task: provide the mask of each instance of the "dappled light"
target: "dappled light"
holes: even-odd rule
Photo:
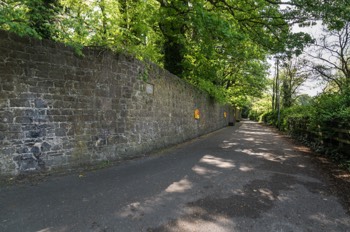
[[[64,226],[59,228],[55,227],[49,227],[36,231],[39,232],[64,232],[69,231],[68,227]]]
[[[311,163],[290,144],[284,143],[282,138],[267,133],[262,135],[251,133],[243,135],[242,126],[233,133],[231,128],[227,128],[210,139],[199,139],[186,145],[186,149],[178,148],[168,155],[145,160],[146,171],[142,177],[129,168],[136,167],[142,171],[142,165],[128,166],[123,170],[130,176],[125,183],[119,181],[123,173],[113,172],[111,176],[98,183],[93,182],[87,177],[79,181],[99,190],[105,188],[103,192],[93,193],[86,190],[83,195],[78,197],[79,204],[84,203],[79,210],[90,210],[93,216],[87,220],[86,231],[107,231],[116,229],[122,231],[148,231],[152,232],[199,231],[236,232],[251,231],[257,232],[262,230],[271,231],[302,231],[311,228],[317,231],[348,231],[344,228],[350,228],[350,221],[341,205],[329,190],[328,184],[324,183]],[[41,227],[41,232],[66,231],[75,231],[75,225],[73,221],[65,226]],[[259,125],[249,124],[251,132],[256,128],[262,130]],[[80,188],[70,188],[73,192]],[[63,211],[71,206],[65,205]]]
[[[350,226],[348,218],[344,217],[345,218],[341,218],[333,219],[335,218],[330,218],[324,213],[318,213],[313,215],[312,216],[311,214],[310,219],[320,222],[319,223],[330,225],[334,225],[341,224],[346,226]]]
[[[192,169],[196,174],[204,176],[209,176],[217,174],[221,174],[219,173],[221,172],[207,168],[197,165],[195,165]]]
[[[123,211],[119,213],[119,216],[126,218],[128,217],[133,218],[137,218],[138,212],[142,211],[143,213],[145,210],[145,209],[141,204],[140,202],[135,202],[128,204],[123,210]]]
[[[307,164],[296,162],[301,156],[296,153],[293,147],[280,149],[280,137],[260,128],[254,132],[255,127],[245,134],[243,128],[237,131],[242,137],[236,136],[234,140],[222,140],[217,147],[226,153],[216,154],[207,154],[201,157],[191,168],[192,173],[185,179],[174,183],[167,188],[181,189],[176,193],[185,194],[190,194],[196,187],[192,185],[187,190],[188,181],[201,178],[212,184],[205,184],[203,192],[199,191],[197,197],[183,208],[177,210],[182,216],[158,227],[153,231],[236,231],[244,231],[236,223],[236,218],[244,218],[248,220],[264,220],[261,218],[277,217],[273,211],[274,207],[279,204],[291,207],[300,207],[293,205],[295,198],[289,192],[311,193],[315,194],[324,191],[322,186],[317,181],[310,177],[307,178],[294,173],[294,171],[303,171],[308,174]],[[300,227],[286,221],[272,222],[268,228],[272,231],[282,231],[286,230],[299,231]],[[253,173],[259,177],[240,185],[240,177],[245,176],[250,177],[248,173]],[[309,212],[318,212],[314,215],[309,220],[318,221],[320,212],[310,208]],[[216,195],[213,191],[213,185],[220,189],[221,194]],[[251,147],[241,146],[248,142]],[[350,225],[345,220],[343,226]],[[284,213],[289,216],[289,209]],[[259,174],[266,173],[261,178]],[[225,181],[221,180],[224,174]],[[259,130],[265,132],[259,134]],[[267,211],[272,211],[265,215]]]
[[[253,171],[254,169],[251,165],[241,164],[239,168],[240,171],[245,172]]]
[[[222,149],[227,149],[235,146],[239,146],[239,143],[235,142],[223,141],[222,145],[221,143],[219,147],[224,148]]]
[[[270,151],[272,150],[267,148],[261,147],[256,150],[268,151]]]
[[[203,215],[202,217],[198,217],[182,218],[178,220],[170,222],[171,227],[161,227],[154,231],[180,232],[178,231],[213,231],[228,232],[232,232],[236,231],[235,228],[235,223],[231,220],[223,216],[210,216],[211,212],[207,212],[199,207],[188,214],[193,215]],[[203,216],[208,215],[207,217]]]
[[[233,194],[243,196],[246,194],[244,190],[240,189],[236,189],[232,191]]]
[[[169,193],[182,192],[182,193],[190,189],[191,189],[192,185],[190,181],[186,179],[184,179],[178,182],[175,182],[173,183],[164,190]]]
[[[300,146],[294,145],[293,148],[295,150],[306,153],[311,153],[311,149],[305,146]]]
[[[268,149],[260,148],[256,150],[271,151],[269,152],[257,152],[252,149],[236,149],[235,151],[244,153],[249,155],[254,156],[260,157],[267,160],[275,162],[282,162],[286,161],[291,158],[295,158],[299,156],[290,154],[283,153],[285,154],[280,155],[273,153],[274,152]]]
[[[280,194],[282,195],[278,195],[277,198],[277,200],[280,202],[290,201],[291,200],[288,196],[284,195]]]
[[[260,188],[262,189],[258,189],[258,191],[261,195],[263,197],[268,199],[272,201],[276,199],[275,198],[274,195],[272,191],[268,189],[266,189]]]
[[[49,232],[54,231],[49,228],[45,228],[45,229],[40,230],[37,232]]]
[[[231,160],[225,159],[218,157],[217,157],[210,155],[206,155],[198,162],[215,166],[221,168],[227,169],[230,168],[234,168],[235,166],[234,162]]]
[[[271,132],[267,132],[255,131],[244,131],[240,132],[243,134],[254,135],[271,135],[272,133]]]
[[[117,218],[138,220],[143,218],[147,215],[152,216],[152,215],[157,213],[157,209],[163,205],[166,204],[170,204],[168,203],[172,201],[172,198],[167,194],[171,194],[164,191],[160,192],[162,193],[156,195],[156,196],[145,199],[141,201],[136,201],[128,204],[115,212],[114,215]],[[176,193],[180,193],[182,192],[178,192]]]

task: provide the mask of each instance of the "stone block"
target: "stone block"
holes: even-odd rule
[[[14,91],[15,89],[14,85],[12,84],[14,83],[2,83],[2,90],[5,91]]]
[[[31,151],[32,154],[33,152],[33,155],[37,156],[41,154],[41,150],[39,146],[40,145],[36,146],[35,145],[31,148],[30,152]]]
[[[35,76],[41,78],[45,78],[46,80],[49,76],[49,73],[50,65],[45,63],[45,64],[36,64],[36,69],[37,67]]]
[[[29,86],[29,92],[40,94],[49,93],[51,93],[50,89],[46,87],[42,86]]]
[[[8,111],[0,111],[0,123],[12,123],[13,121],[13,113]]]
[[[45,163],[40,157],[36,157],[32,154],[34,153],[23,153],[25,154],[21,154],[14,157],[14,161],[16,162],[20,173],[31,171],[37,171],[44,170],[45,168]]]
[[[9,129],[9,124],[7,123],[1,123],[0,121],[0,131],[8,131]]]
[[[23,62],[25,61],[29,61],[31,57],[31,55],[24,50],[23,52],[17,51],[19,52],[13,53],[15,54],[14,58]]]
[[[31,54],[30,57],[32,62],[40,63],[49,64],[50,64],[50,58],[47,54],[43,53],[38,53],[36,52],[35,54]]]
[[[70,141],[65,141],[64,143],[63,141],[62,148],[64,150],[70,150],[74,148],[74,144]]]
[[[53,116],[54,115],[61,115],[61,113],[62,115],[61,110],[55,109],[51,109],[47,110],[47,115]]]
[[[44,141],[41,145],[41,151],[44,152],[50,151],[51,147],[51,145],[49,143],[45,142]]]
[[[30,131],[26,132],[26,138],[35,138],[41,137],[45,136],[43,135],[41,130],[32,130],[34,131]]]
[[[63,115],[73,115],[73,111],[71,110],[62,110],[61,113]]]
[[[20,133],[22,130],[22,126],[17,124],[8,124],[8,131],[11,132],[16,133]]]
[[[4,132],[0,130],[0,141],[4,140],[6,137]]]
[[[57,54],[51,54],[50,61],[50,63],[54,63],[55,64],[64,66],[66,63],[66,57],[60,53],[55,53]]]
[[[48,106],[47,101],[46,101],[42,99],[35,99],[34,102],[35,107],[38,108],[47,108]]]
[[[69,108],[68,105],[68,103],[64,101],[55,101],[53,104],[53,108],[63,109],[64,108]]]
[[[62,136],[66,136],[66,129],[64,128],[56,128],[55,131],[55,136],[61,137]]]
[[[25,124],[29,124],[33,123],[33,118],[29,117],[16,117],[15,119],[15,123]]]
[[[30,107],[31,105],[29,100],[27,99],[10,99],[10,107]]]

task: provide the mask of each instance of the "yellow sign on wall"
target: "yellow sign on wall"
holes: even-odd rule
[[[200,119],[200,113],[199,109],[195,109],[194,113],[194,117],[196,120]]]
[[[225,111],[224,113],[224,118],[228,117],[227,116],[227,113]]]

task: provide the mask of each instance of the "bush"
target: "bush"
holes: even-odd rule
[[[345,93],[329,93],[323,94],[313,99],[310,105],[302,105],[294,106],[280,110],[280,125],[278,125],[278,112],[276,111],[263,112],[251,111],[249,113],[249,119],[257,121],[261,121],[265,123],[279,127],[279,129],[284,131],[288,130],[289,126],[289,121],[299,119],[308,120],[311,127],[315,129],[319,127],[327,128],[332,127],[346,128],[350,128],[350,91]]]
[[[260,121],[259,120],[260,113],[256,111],[249,111],[249,112],[248,116],[250,120],[256,121]]]
[[[314,111],[312,115],[311,122],[313,126],[330,127],[350,127],[350,93],[348,92],[343,94],[335,93],[327,94],[323,94],[315,99],[314,106]]]
[[[269,124],[269,125],[273,125],[277,126],[278,116],[278,112],[276,111],[271,111],[264,113],[261,118],[263,122]]]
[[[310,117],[312,111],[312,107],[310,106],[294,106],[289,108],[283,109],[280,110],[280,125],[278,125],[278,111],[272,111],[262,114],[262,121],[270,125],[275,125],[273,126],[279,127],[279,129],[284,131],[288,130],[289,127],[288,122],[291,118],[301,118]]]

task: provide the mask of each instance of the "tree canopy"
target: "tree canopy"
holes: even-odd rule
[[[287,1],[269,0],[114,0],[0,0],[0,29],[12,31],[21,35],[27,35],[43,39],[51,39],[78,47],[85,46],[102,47],[133,54],[138,58],[154,62],[180,77],[197,86],[219,100],[241,106],[245,104],[250,97],[257,97],[263,92],[267,82],[267,55],[284,54],[290,57],[301,53],[305,45],[311,42],[311,37],[304,33],[293,33],[290,26],[296,23],[304,25],[321,18],[333,29],[342,28],[349,19],[349,7],[344,7],[346,0],[329,1],[315,0],[293,0]]]

